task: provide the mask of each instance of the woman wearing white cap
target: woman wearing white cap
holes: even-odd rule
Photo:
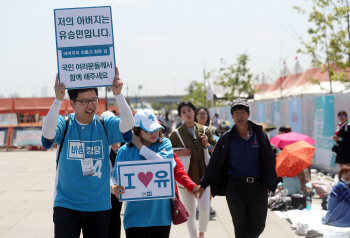
[[[166,138],[159,139],[159,129],[163,128],[158,122],[157,118],[152,111],[148,109],[145,109],[135,114],[134,118],[135,126],[133,129],[134,133],[132,143],[130,143],[121,147],[117,155],[116,161],[113,173],[112,186],[113,193],[119,198],[119,194],[125,193],[124,187],[117,185],[117,163],[123,161],[132,161],[156,159],[169,159],[173,160],[173,152],[170,140]],[[126,203],[124,215],[124,227],[127,238],[142,237],[149,238],[153,237],[168,238],[170,233],[171,223],[171,207],[168,199],[162,199],[158,200],[130,201]],[[173,166],[176,165],[174,161]]]

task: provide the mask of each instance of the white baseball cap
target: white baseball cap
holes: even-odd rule
[[[161,128],[164,129],[158,122],[158,120],[154,113],[149,109],[143,109],[135,114],[134,119],[135,123],[135,127],[140,127],[144,130],[151,133]]]

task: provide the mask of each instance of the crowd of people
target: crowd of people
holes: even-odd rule
[[[97,88],[69,89],[70,103],[76,113],[65,116],[58,116],[65,93],[65,86],[56,79],[55,86],[56,98],[43,123],[42,130],[42,144],[48,150],[54,143],[58,144],[56,163],[57,167],[55,184],[53,217],[55,237],[79,237],[82,231],[84,237],[121,237],[121,222],[120,215],[123,204],[119,199],[121,194],[129,193],[127,189],[119,183],[117,165],[123,161],[168,160],[172,161],[175,179],[178,186],[175,186],[188,213],[187,227],[190,238],[204,237],[207,230],[210,214],[213,210],[210,204],[212,197],[225,195],[235,230],[235,238],[259,237],[265,227],[267,214],[268,196],[276,191],[278,180],[275,167],[275,158],[278,151],[274,151],[267,136],[262,127],[249,120],[250,112],[249,105],[245,99],[236,99],[232,101],[230,113],[235,123],[227,132],[217,113],[211,118],[207,108],[203,107],[196,108],[192,102],[184,101],[178,104],[178,116],[184,121],[175,127],[167,112],[163,118],[159,118],[149,109],[142,110],[133,115],[121,92],[123,84],[118,71],[111,88],[119,108],[119,116],[107,111],[100,116],[95,115],[98,103],[98,92]],[[127,238],[140,237],[169,237],[172,223],[171,208],[169,199],[153,199],[138,201],[129,201],[124,203],[124,230]],[[340,124],[333,138],[337,143],[337,161],[341,166],[339,173],[340,180],[330,193],[328,213],[321,222],[329,224],[348,224],[349,217],[338,218],[345,209],[349,209],[350,199],[349,184],[350,180],[349,153],[350,129],[347,124],[347,115],[344,110],[338,113]],[[297,180],[295,191],[305,190],[305,176],[303,171],[294,178],[279,178],[288,188],[288,179]],[[290,128],[282,127],[280,133],[290,133]],[[196,224],[196,209],[198,213],[199,228]]]

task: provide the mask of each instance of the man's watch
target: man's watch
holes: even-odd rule
[[[209,144],[209,147],[206,147],[204,144],[204,149],[210,149],[211,148],[211,144]]]

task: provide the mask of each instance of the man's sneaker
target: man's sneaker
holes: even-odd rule
[[[210,214],[216,214],[216,212],[210,205]]]

